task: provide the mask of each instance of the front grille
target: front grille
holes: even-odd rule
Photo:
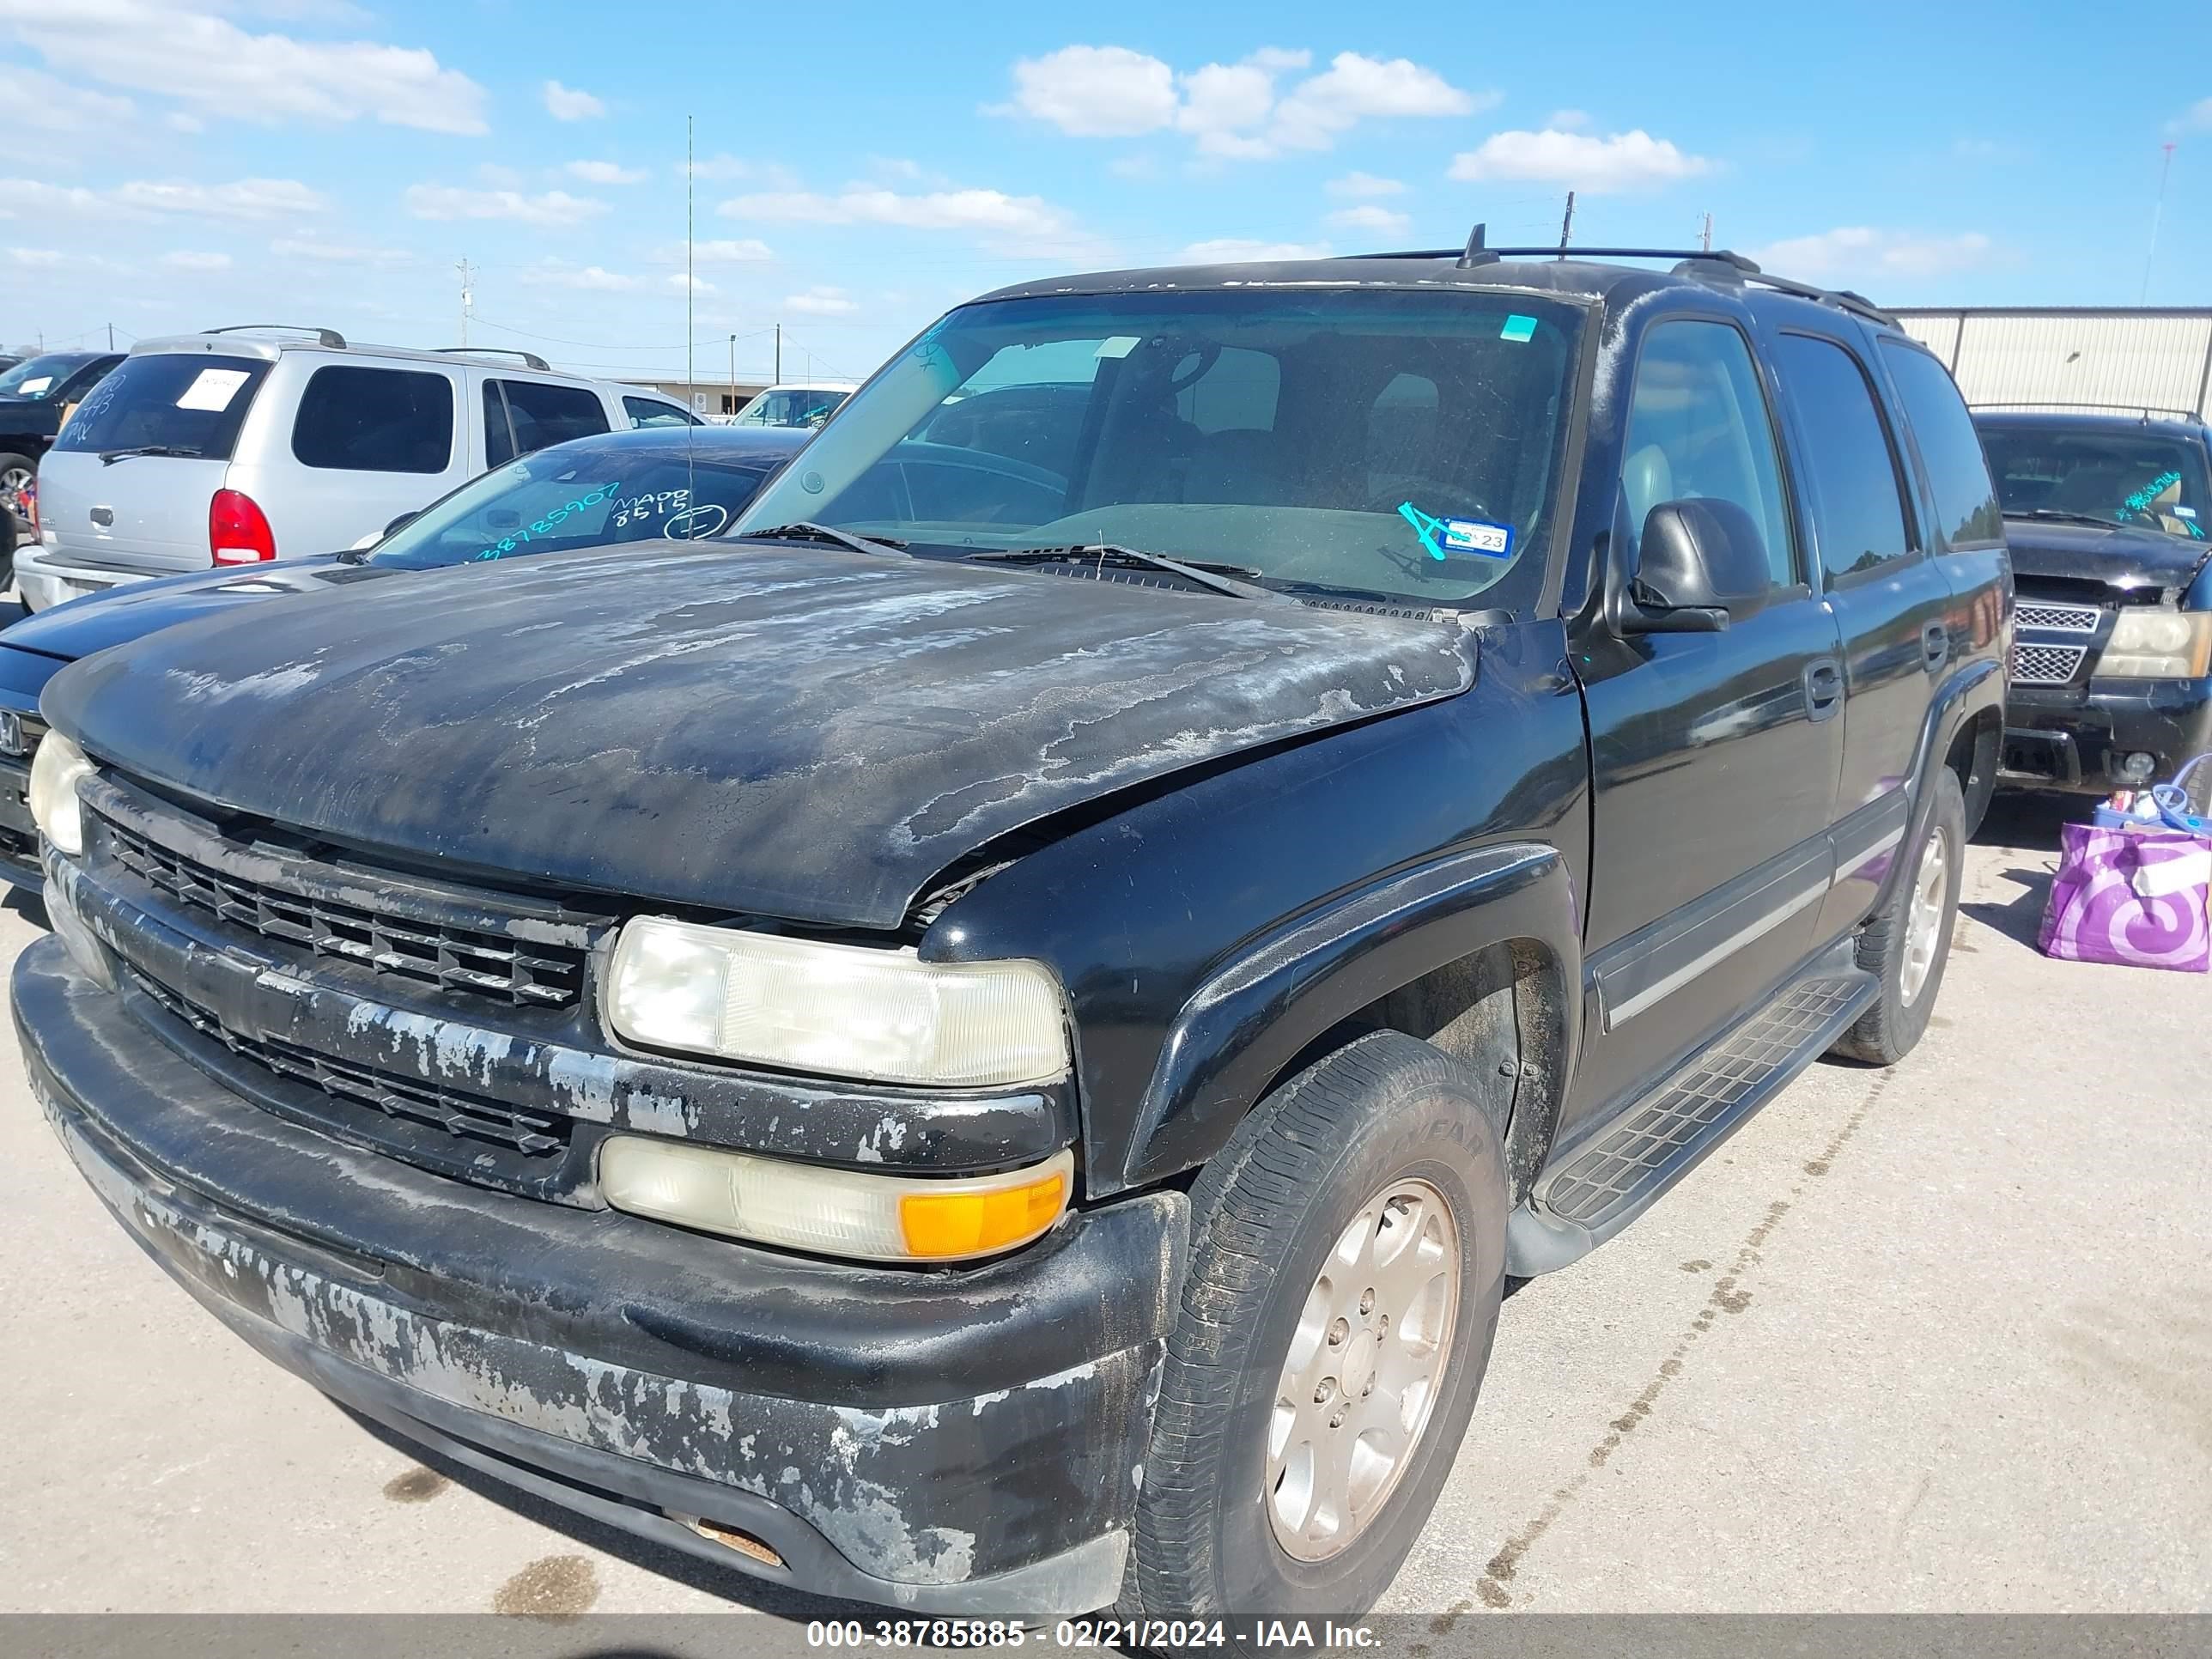
[[[161,846],[111,817],[101,819],[112,855],[125,870],[177,901],[269,939],[286,941],[319,956],[351,960],[386,974],[522,1006],[573,1006],[581,994],[586,952],[583,947],[524,941],[501,933],[410,918],[340,902],[275,884],[244,879]]]
[[[2013,652],[2011,678],[2014,684],[2059,685],[2071,683],[2087,653],[2086,647],[2015,643]]]
[[[2094,635],[2100,627],[2103,613],[2098,607],[2039,602],[2019,602],[2014,610],[2018,627]]]
[[[573,1121],[562,1115],[521,1109],[503,1102],[321,1054],[282,1041],[246,1036],[226,1028],[215,1015],[141,972],[132,974],[134,983],[158,1006],[199,1035],[276,1076],[317,1090],[342,1106],[355,1109],[356,1121],[346,1125],[405,1159],[415,1147],[391,1144],[391,1128],[439,1129],[450,1138],[505,1148],[534,1163],[551,1159],[566,1152],[573,1132]]]

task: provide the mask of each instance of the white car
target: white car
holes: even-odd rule
[[[252,326],[141,341],[76,410],[39,466],[39,541],[18,550],[15,568],[20,597],[33,611],[126,583],[207,568],[343,550],[514,457],[568,439],[643,425],[696,423],[689,410],[659,395],[556,372],[535,355],[469,348],[435,351],[351,344],[332,330]]]
[[[800,383],[778,383],[762,391],[733,416],[732,423],[742,426],[766,426],[802,428],[818,428],[858,388],[855,381],[810,381]]]

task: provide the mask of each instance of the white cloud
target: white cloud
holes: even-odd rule
[[[191,271],[218,271],[228,270],[234,263],[230,255],[221,252],[179,250],[161,256],[159,262],[162,266],[173,270]]]
[[[606,107],[602,100],[587,92],[566,87],[557,80],[550,79],[543,83],[542,96],[546,109],[555,118],[567,122],[604,117]]]
[[[520,187],[526,181],[526,175],[519,169],[504,164],[487,161],[479,163],[473,172],[481,182],[496,188],[513,189]]]
[[[779,163],[758,161],[723,153],[690,163],[690,175],[699,179],[749,182],[777,191],[799,188],[799,176],[789,168]],[[679,178],[684,175],[685,164],[679,161],[673,168]]]
[[[1545,123],[1547,129],[1568,131],[1578,131],[1585,130],[1593,125],[1592,118],[1588,112],[1580,109],[1569,107],[1553,111]]]
[[[51,64],[112,85],[173,98],[209,116],[264,124],[290,118],[343,122],[361,118],[436,131],[471,134],[485,131],[483,88],[465,75],[441,67],[432,52],[362,41],[307,41],[278,33],[252,33],[203,6],[143,0],[0,0],[0,18]]]
[[[332,243],[316,239],[279,236],[270,243],[270,252],[282,258],[303,259],[318,263],[392,265],[411,263],[412,256],[398,249]]]
[[[1918,277],[1941,276],[1986,266],[2003,258],[2003,251],[1984,234],[1929,234],[1866,227],[1842,227],[1822,233],[1781,240],[1758,250],[1750,256],[1763,266],[1789,276],[1829,281],[1870,277]]]
[[[1365,118],[1460,117],[1497,105],[1501,97],[1496,93],[1473,94],[1449,85],[1436,72],[1402,58],[1386,61],[1345,52],[1335,56],[1328,72],[1303,82],[1285,98],[1275,116],[1276,142],[1289,148],[1328,149],[1340,134]]]
[[[1325,71],[1308,76],[1279,94],[1279,81],[1310,67],[1310,52],[1267,46],[1233,64],[1212,63],[1181,75],[1162,59],[1119,46],[1075,46],[1013,64],[1014,94],[1010,103],[987,107],[986,113],[1027,116],[1077,137],[1133,137],[1173,128],[1191,136],[1200,155],[1214,159],[1260,159],[1294,149],[1325,149],[1362,119],[1468,115],[1497,103],[1498,95],[1455,88],[1434,70],[1404,58],[1382,60],[1348,52],[1337,54]]]
[[[1390,235],[1401,235],[1411,227],[1411,215],[1369,203],[1338,210],[1327,215],[1326,222],[1334,228]]]
[[[649,176],[647,170],[626,168],[611,161],[594,160],[578,160],[567,163],[566,172],[571,176],[588,183],[605,185],[626,185],[641,182]]]
[[[331,204],[320,193],[295,179],[247,179],[216,185],[188,181],[132,180],[101,191],[81,186],[59,186],[29,179],[0,180],[0,194],[11,203],[44,213],[98,213],[143,219],[162,214],[239,220],[295,216],[325,211]]]
[[[35,70],[16,66],[0,70],[0,106],[8,110],[9,123],[36,133],[99,137],[136,118],[136,109],[131,100],[76,86]]]
[[[1457,180],[1536,182],[1571,187],[1587,194],[1621,193],[1656,189],[1710,171],[1713,163],[1705,158],[1684,153],[1670,141],[1656,139],[1640,129],[1602,137],[1550,129],[1540,131],[1514,131],[1494,134],[1476,149],[1455,155],[1448,175]]]
[[[417,183],[404,192],[405,208],[416,217],[434,220],[509,220],[547,227],[572,224],[606,211],[609,204],[594,198],[579,198],[556,189],[533,196],[513,189],[477,189]]]
[[[836,225],[862,223],[888,225],[909,229],[974,233],[1001,246],[1036,248],[1082,241],[1070,214],[1037,197],[1014,197],[995,190],[975,188],[904,193],[881,187],[855,185],[833,194],[791,190],[738,197],[720,204],[720,213],[734,218]]]
[[[705,264],[755,263],[770,261],[775,257],[767,243],[755,238],[714,240],[696,243],[690,251],[695,262]],[[680,259],[684,252],[679,245],[665,255],[670,259]]]
[[[59,250],[28,247],[11,247],[7,251],[11,262],[21,266],[45,269],[57,267],[65,263],[67,257]]]
[[[577,268],[556,260],[548,260],[524,273],[522,282],[531,286],[555,286],[588,291],[619,292],[635,290],[642,285],[639,277],[611,272],[596,265]]]
[[[1165,62],[1121,46],[1069,46],[1037,59],[1018,59],[1012,67],[1014,91],[1012,106],[997,106],[987,112],[1017,112],[1049,123],[1073,137],[1130,137],[1171,125],[1179,108],[1173,70]]]
[[[673,272],[666,277],[666,285],[680,292],[688,290],[695,294],[707,294],[717,291],[715,285],[703,279],[682,272]]]
[[[2167,130],[2172,132],[2212,130],[2212,96],[2195,101],[2182,115],[2166,123]]]
[[[1406,193],[1408,188],[1402,181],[1355,170],[1328,182],[1323,187],[1328,195],[1342,199],[1364,199],[1399,196]]]
[[[1297,260],[1329,257],[1331,251],[1329,243],[1304,244],[1232,238],[1221,238],[1194,243],[1183,249],[1182,258],[1191,264],[1224,264]]]
[[[165,118],[165,124],[170,130],[186,134],[197,134],[204,131],[205,123],[201,118],[184,112],[173,112]]]
[[[816,286],[800,293],[787,296],[781,303],[785,310],[816,316],[835,316],[850,314],[860,307],[848,297],[844,289],[836,287]]]

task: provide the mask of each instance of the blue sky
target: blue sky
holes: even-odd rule
[[[1018,4],[571,4],[563,0],[0,0],[0,101],[13,137],[0,185],[0,333],[5,343],[94,342],[236,321],[311,320],[393,343],[453,343],[464,258],[475,266],[473,337],[602,372],[680,374],[689,334],[700,379],[726,374],[732,334],[741,377],[768,372],[772,325],[785,326],[784,371],[860,374],[947,305],[1003,283],[1054,270],[1261,252],[1457,243],[1479,217],[1497,241],[1555,240],[1564,192],[1577,190],[1577,241],[1689,244],[1709,211],[1718,244],[1895,304],[2134,304],[2143,291],[2163,143],[2176,147],[2148,293],[2153,304],[2212,304],[2212,8],[2154,0],[2117,9],[2034,0],[1896,9],[1650,4],[1206,7],[1126,0],[1093,12]],[[685,116],[696,118],[694,288],[685,292]]]

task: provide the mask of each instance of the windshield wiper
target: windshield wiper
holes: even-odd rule
[[[121,459],[145,456],[193,458],[202,458],[204,453],[202,447],[160,444],[148,445],[100,452],[99,458],[103,465],[111,465]]]
[[[812,521],[798,521],[782,526],[745,532],[730,538],[738,541],[761,539],[808,540],[838,545],[856,551],[872,554],[905,551],[908,544],[892,538],[867,537]]]
[[[2067,509],[2039,507],[2027,510],[2025,515],[2033,519],[2085,524],[2106,528],[2118,527],[2119,521],[2106,516]]]
[[[1185,561],[1117,544],[1094,544],[1064,546],[978,551],[966,556],[969,561],[1019,564],[1060,562],[1087,562],[1125,568],[1146,568],[1170,573],[1213,592],[1249,599],[1284,600],[1285,596],[1249,580],[1263,574],[1253,568],[1209,561]]]

